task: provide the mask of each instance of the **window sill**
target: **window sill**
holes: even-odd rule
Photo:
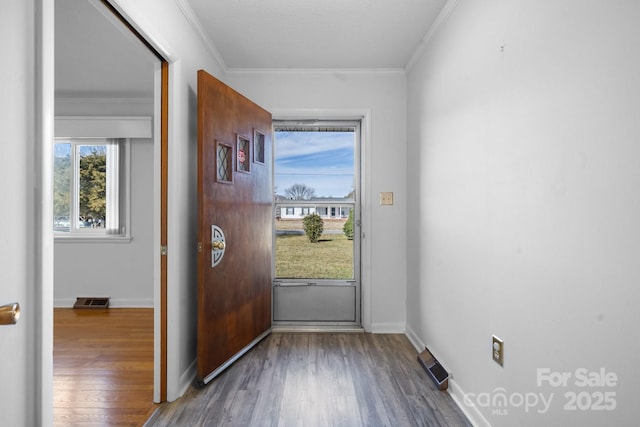
[[[130,243],[134,239],[130,236],[114,235],[54,235],[54,243],[86,243],[115,244],[126,244]]]

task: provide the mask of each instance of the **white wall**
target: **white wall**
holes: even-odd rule
[[[152,139],[132,139],[130,147],[131,162],[130,173],[130,195],[131,223],[126,225],[131,234],[131,241],[123,242],[80,242],[57,239],[55,243],[54,288],[54,305],[58,307],[72,307],[78,297],[110,297],[110,307],[154,307],[154,229],[153,225],[154,211],[154,148]]]
[[[368,128],[364,128],[363,193],[365,198],[362,212],[363,230],[367,233],[363,243],[363,319],[365,327],[374,332],[405,332],[406,269],[405,252],[406,226],[402,218],[406,210],[406,82],[404,72],[323,72],[267,71],[261,72],[237,72],[229,73],[228,81],[231,86],[268,110],[272,112],[274,119],[294,117],[321,118],[336,118],[335,115],[350,118],[365,111],[370,114]],[[394,191],[394,206],[379,206],[379,193],[383,191]]]
[[[131,140],[130,158],[130,192],[131,224],[127,224],[132,238],[130,242],[81,242],[58,239],[55,243],[54,286],[54,306],[59,307],[72,307],[78,297],[110,297],[110,307],[153,307],[154,303],[154,162],[154,143],[152,139],[135,138]],[[153,99],[87,98],[56,98],[55,117],[71,116],[76,117],[148,117],[153,116]],[[148,80],[155,78],[150,66]]]
[[[640,313],[635,304],[640,298],[640,164],[640,119],[640,26],[640,3],[633,1],[564,0],[545,2],[518,0],[462,1],[431,39],[424,53],[408,73],[408,256],[408,328],[415,343],[428,345],[453,374],[452,392],[459,399],[470,392],[477,409],[470,412],[480,424],[499,426],[633,425],[636,418],[635,401],[640,388],[640,375],[637,368]],[[492,397],[501,393],[508,395],[538,393],[553,398],[547,413],[537,413],[542,404],[526,412],[515,397],[501,416],[476,395],[483,392]],[[604,392],[614,392],[614,411],[563,410],[569,399],[564,393],[588,392],[582,403]],[[615,387],[577,387],[575,372],[578,368],[615,373],[619,379]],[[537,368],[572,374],[565,387],[537,387]],[[505,340],[505,363],[503,369],[491,360],[491,334]]]

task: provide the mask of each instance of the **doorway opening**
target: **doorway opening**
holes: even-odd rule
[[[90,0],[81,4],[72,0],[57,0],[55,6],[55,96],[56,136],[68,142],[68,148],[58,139],[54,159],[54,169],[67,166],[69,178],[54,182],[54,192],[66,187],[58,207],[67,207],[66,211],[54,216],[54,305],[57,310],[69,310],[83,326],[90,324],[87,313],[70,310],[77,297],[110,297],[112,305],[102,313],[113,318],[115,311],[128,316],[137,311],[145,313],[145,323],[133,320],[124,324],[145,325],[145,333],[150,333],[152,341],[146,341],[144,405],[166,400],[166,255],[158,249],[166,243],[167,181],[168,63],[126,20],[107,0]],[[54,369],[54,407],[61,408],[70,393],[58,389],[60,369]],[[81,380],[89,383],[104,380],[97,370]],[[103,176],[86,181],[85,174],[98,169]],[[100,412],[102,408],[89,402],[86,410]],[[81,388],[73,387],[73,393],[82,393]],[[120,413],[119,407],[113,405],[114,413]],[[127,326],[126,332],[131,334],[134,328]],[[85,213],[89,205],[93,208],[90,214]],[[115,384],[113,390],[126,389]]]
[[[360,234],[360,121],[321,121],[274,121],[274,253],[273,322],[274,326],[333,326],[354,328],[361,326]]]

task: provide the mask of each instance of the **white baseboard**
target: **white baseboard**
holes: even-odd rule
[[[178,398],[184,395],[192,384],[196,376],[197,364],[197,359],[194,359],[187,369],[182,373],[180,377],[179,390],[179,394]]]
[[[492,427],[488,420],[484,417],[477,407],[465,404],[465,393],[459,386],[455,380],[450,379],[448,384],[449,384],[448,392],[449,394],[460,409],[465,415],[471,424],[476,427]]]
[[[413,345],[416,350],[420,353],[424,350],[426,346],[409,325],[406,329],[406,330],[405,334],[410,341]]]
[[[371,323],[371,333],[378,334],[404,334],[406,331],[406,324],[403,322],[394,323],[390,322],[391,323]]]

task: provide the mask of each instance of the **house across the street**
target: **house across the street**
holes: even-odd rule
[[[300,219],[310,214],[317,213],[324,219],[336,219],[347,218],[354,205],[354,200],[349,198],[327,198],[321,197],[319,198],[313,198],[305,200],[280,200],[276,202],[276,207],[275,214],[277,220],[286,219]]]

